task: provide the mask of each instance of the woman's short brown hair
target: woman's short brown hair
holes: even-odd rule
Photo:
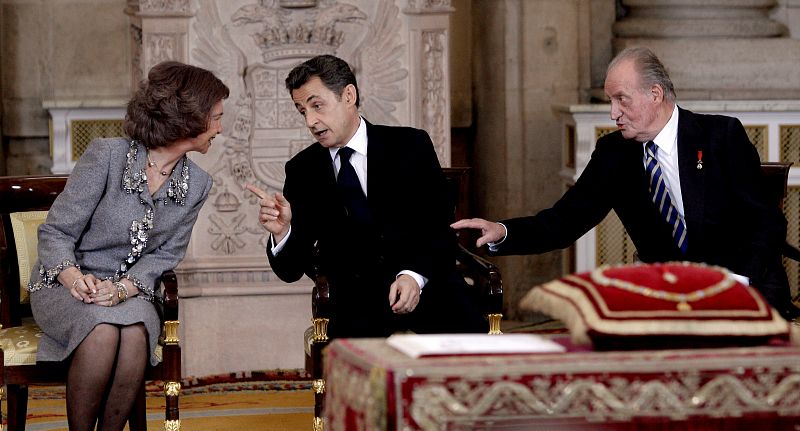
[[[229,96],[229,88],[208,70],[174,61],[166,61],[156,65],[150,70],[147,80],[142,82],[128,104],[124,128],[125,133],[132,139],[140,142],[149,148],[166,146],[180,139],[195,137],[205,132],[208,128],[211,112],[215,104]]]

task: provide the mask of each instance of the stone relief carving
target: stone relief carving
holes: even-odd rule
[[[165,12],[186,13],[190,13],[190,4],[189,0],[139,0],[139,10],[144,13]]]
[[[163,61],[176,59],[178,54],[178,49],[179,43],[178,39],[181,35],[170,33],[151,33],[146,36],[146,53],[147,65],[146,70],[148,70],[153,66]]]
[[[257,272],[251,271],[238,271],[189,272],[180,271],[178,275],[179,286],[218,285],[263,285],[277,278],[266,271]]]
[[[316,55],[334,52],[343,43],[345,32],[337,29],[337,24],[347,22],[352,23],[365,20],[367,16],[354,5],[327,1],[310,8],[293,13],[286,9],[265,2],[241,7],[230,18],[235,26],[243,26],[255,23],[261,30],[250,34],[263,53],[265,63],[281,58],[293,58]]]
[[[317,4],[317,0],[279,0],[280,6],[287,8],[299,8],[312,7]]]
[[[294,65],[315,55],[326,53],[338,55],[350,63],[358,77],[362,112],[372,122],[383,124],[399,124],[394,114],[398,105],[408,100],[407,87],[408,71],[403,62],[405,47],[401,34],[400,10],[390,1],[364,2],[364,7],[334,0],[301,1],[306,7],[298,8],[298,1],[261,0],[226,12],[221,4],[212,0],[199,0],[193,29],[195,34],[190,54],[193,63],[213,71],[232,90],[225,104],[222,136],[214,142],[225,149],[208,169],[214,179],[212,194],[214,213],[208,216],[206,235],[214,239],[206,242],[215,254],[230,255],[245,250],[263,251],[267,237],[256,216],[257,197],[248,192],[240,192],[242,183],[250,183],[270,191],[282,190],[285,161],[313,142],[284,87],[284,79]],[[441,65],[441,59],[434,59],[432,68]]]
[[[419,13],[433,12],[452,11],[451,0],[408,0],[407,7],[407,11]]]
[[[422,125],[430,134],[440,161],[445,160],[446,131],[444,130],[445,116],[449,114],[446,109],[446,98],[444,80],[444,76],[447,72],[444,56],[445,31],[440,30],[424,31],[422,35],[423,52],[424,58],[422,65],[422,100],[423,110]]]
[[[132,88],[137,88],[138,84],[143,80],[144,76],[142,65],[142,31],[141,27],[131,24],[130,29],[132,48],[131,60],[132,66]]]
[[[247,214],[240,213],[232,217],[230,222],[227,222],[218,215],[214,214],[209,214],[209,219],[213,225],[209,228],[208,232],[217,238],[210,245],[213,250],[217,250],[227,254],[234,254],[238,248],[243,248],[246,244],[239,236],[248,230],[241,224]],[[227,190],[220,196],[224,196]]]

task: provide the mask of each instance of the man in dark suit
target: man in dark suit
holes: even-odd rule
[[[481,331],[480,317],[475,313],[460,320],[443,317],[446,296],[459,284],[455,271],[456,236],[449,226],[452,221],[453,203],[430,138],[425,131],[411,128],[372,125],[358,114],[359,95],[355,77],[346,62],[333,56],[323,55],[311,59],[293,69],[286,79],[286,85],[297,109],[317,142],[287,161],[284,193],[272,196],[252,186],[247,187],[260,197],[260,221],[271,234],[267,254],[273,270],[283,281],[294,282],[306,274],[313,277],[315,262],[328,277],[331,287],[332,318],[329,328],[330,336],[385,336],[400,330],[423,332]],[[319,256],[313,257],[315,245]]]
[[[530,217],[516,218],[495,223],[480,219],[465,219],[452,225],[455,229],[470,228],[482,230],[477,246],[488,244],[491,252],[502,255],[540,253],[568,246],[600,222],[613,209],[621,220],[637,249],[639,259],[644,262],[691,261],[723,266],[748,279],[784,317],[795,317],[799,310],[791,304],[787,278],[781,262],[781,249],[786,237],[786,220],[774,203],[767,201],[758,155],[738,119],[724,116],[695,114],[677,106],[672,82],[658,58],[647,48],[630,48],[621,52],[609,65],[604,89],[611,102],[611,117],[620,129],[599,139],[590,161],[578,180],[553,207]]]

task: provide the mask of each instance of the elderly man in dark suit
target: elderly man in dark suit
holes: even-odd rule
[[[758,155],[738,119],[724,116],[695,114],[677,106],[672,82],[658,58],[648,48],[630,48],[621,52],[609,65],[604,89],[611,102],[611,116],[619,130],[599,139],[590,161],[574,186],[551,208],[529,217],[516,218],[496,223],[480,219],[461,220],[451,226],[481,230],[478,246],[489,244],[490,251],[499,254],[541,253],[568,246],[597,224],[613,209],[619,217],[633,241],[642,262],[691,261],[723,266],[747,278],[784,317],[795,317],[799,310],[791,304],[787,278],[781,263],[781,250],[786,234],[786,220],[775,205],[766,199]]]
[[[297,109],[317,142],[287,161],[284,193],[272,196],[252,186],[247,187],[260,197],[260,222],[272,234],[266,251],[273,270],[283,281],[292,282],[314,273],[314,247],[318,249],[317,263],[331,283],[332,318],[329,328],[330,336],[385,336],[400,330],[423,332],[481,331],[482,325],[477,312],[450,319],[452,304],[447,309],[448,318],[437,315],[449,294],[460,283],[455,274],[456,236],[449,226],[452,221],[453,203],[430,138],[425,131],[411,128],[373,125],[358,115],[359,95],[355,77],[347,63],[333,56],[323,55],[311,59],[293,69],[286,79],[286,85]]]

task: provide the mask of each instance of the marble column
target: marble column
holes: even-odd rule
[[[778,6],[774,8],[770,16],[777,21],[785,25],[788,31],[789,36],[794,39],[800,39],[800,0],[778,0]]]
[[[797,98],[800,94],[800,42],[788,37],[786,27],[769,16],[777,4],[776,0],[622,0],[623,5],[628,8],[628,14],[614,25],[614,47],[616,52],[628,46],[647,46],[654,50],[668,69],[675,84],[679,99],[734,99]]]
[[[146,73],[153,65],[166,60],[175,60],[188,63],[189,55],[189,46],[188,41],[189,23],[194,14],[191,0],[129,0],[125,12],[130,16],[131,63],[131,88],[136,89],[140,81],[146,77]]]
[[[451,158],[450,149],[450,85],[448,65],[449,57],[449,15],[453,10],[449,0],[409,0],[403,11],[407,17],[409,39],[411,44],[410,51],[421,54],[421,61],[413,62],[415,67],[409,74],[411,82],[410,105],[423,108],[412,113],[411,123],[428,131],[432,139],[441,163],[449,167]]]
[[[587,53],[593,45],[600,42],[592,37],[600,34],[592,28],[605,23],[591,12],[606,1],[507,0],[477,0],[472,2],[473,16],[473,68],[475,115],[475,182],[476,216],[494,220],[534,214],[552,205],[564,192],[557,180],[561,161],[561,127],[552,109],[553,104],[574,103],[586,97],[586,89],[590,82],[590,64],[596,60]],[[513,256],[494,259],[502,271],[507,317],[517,320],[535,318],[518,309],[519,299],[533,286],[561,276],[561,251],[537,255]],[[609,29],[612,22],[605,21]],[[610,46],[610,36],[605,39]]]
[[[717,37],[740,38],[777,37],[784,35],[785,27],[768,16],[769,11],[777,4],[776,0],[623,0],[623,5],[629,8],[627,16],[614,25],[614,30],[617,36],[623,38],[698,38]]]

